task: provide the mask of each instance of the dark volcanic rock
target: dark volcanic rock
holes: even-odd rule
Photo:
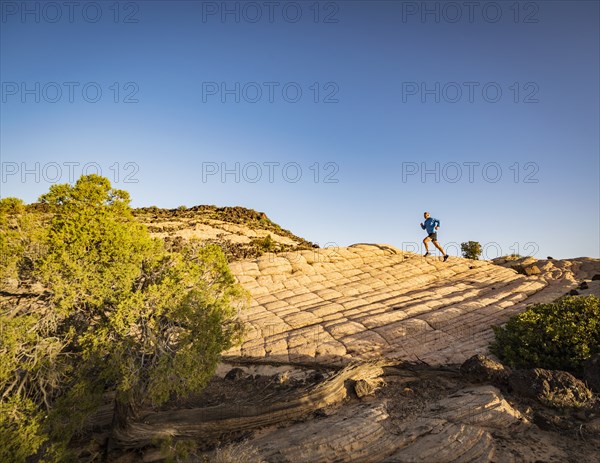
[[[225,379],[233,381],[239,380],[245,377],[246,375],[243,369],[237,367],[232,369],[225,375]]]
[[[596,281],[600,280],[600,274],[596,274],[592,277],[592,281]]]
[[[469,358],[461,365],[460,370],[461,374],[466,377],[469,381],[475,382],[492,383],[496,385],[506,385],[510,373],[509,369],[500,363],[493,360],[481,354],[477,354]]]
[[[534,265],[526,265],[518,264],[511,267],[519,273],[528,276],[536,275],[541,273],[541,272],[538,266]]]
[[[511,373],[508,379],[509,385],[513,392],[521,396],[535,399],[546,405],[556,407],[579,407],[588,403],[592,400],[593,394],[582,381],[576,378],[568,372],[536,368],[529,370],[516,370]]]

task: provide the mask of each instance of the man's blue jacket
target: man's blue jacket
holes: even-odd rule
[[[436,231],[435,228],[436,226],[440,226],[440,221],[431,217],[430,217],[423,223],[425,224],[421,227],[425,230],[426,230],[428,234],[434,233]]]

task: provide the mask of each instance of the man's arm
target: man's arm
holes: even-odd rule
[[[435,225],[434,229],[436,230],[439,229],[440,223],[441,222],[437,219],[435,219],[434,225]]]

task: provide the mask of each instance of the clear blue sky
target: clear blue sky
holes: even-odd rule
[[[479,2],[470,7],[461,2],[348,1],[250,2],[163,1],[118,2],[1,2],[0,79],[2,83],[0,133],[2,170],[1,197],[17,196],[31,203],[53,183],[64,183],[99,168],[116,186],[130,191],[134,206],[239,205],[266,212],[275,222],[318,244],[387,243],[410,250],[424,237],[419,225],[425,209],[441,221],[440,240],[456,256],[456,243],[475,239],[486,247],[486,257],[515,252],[560,258],[600,255],[599,38],[599,1],[586,1]]]

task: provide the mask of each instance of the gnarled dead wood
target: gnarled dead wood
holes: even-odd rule
[[[251,403],[224,404],[211,407],[140,413],[138,419],[117,432],[115,438],[119,447],[132,449],[146,446],[160,438],[191,438],[207,440],[215,439],[224,434],[260,428],[300,418],[320,408],[340,402],[347,396],[346,381],[351,380],[370,379],[383,375],[382,362],[370,362],[350,365],[320,383],[280,396],[274,401],[257,400]]]

